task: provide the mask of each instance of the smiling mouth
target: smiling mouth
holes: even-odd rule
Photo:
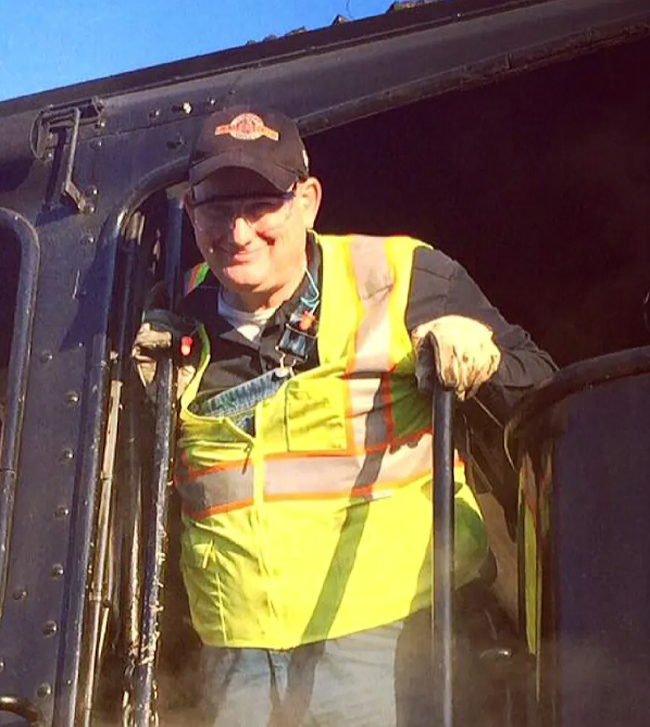
[[[253,249],[236,247],[222,246],[218,246],[209,251],[216,255],[221,254],[226,256],[229,258],[249,258],[257,255],[262,251],[259,249]]]

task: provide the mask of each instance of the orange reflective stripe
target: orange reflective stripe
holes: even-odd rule
[[[176,487],[183,500],[183,508],[186,513],[197,519],[228,510],[252,504],[254,491],[254,476],[252,464],[245,462],[230,463],[211,468],[190,479],[176,480]]]

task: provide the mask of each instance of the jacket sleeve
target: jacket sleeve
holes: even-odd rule
[[[467,471],[470,483],[476,491],[491,491],[503,507],[510,532],[513,539],[517,520],[518,484],[517,476],[505,454],[503,432],[513,407],[527,391],[551,376],[557,369],[550,355],[536,346],[527,332],[519,326],[510,324],[490,302],[462,266],[439,251],[428,248],[418,248],[415,253],[406,316],[406,324],[409,331],[417,325],[447,314],[463,315],[485,323],[493,330],[495,341],[501,352],[500,366],[494,376],[481,387],[475,396],[462,404],[456,418],[454,437],[469,467]]]
[[[549,354],[539,348],[524,329],[519,326],[510,324],[488,300],[479,287],[461,265],[439,251],[428,248],[418,248],[414,255],[412,276],[406,315],[406,324],[409,331],[420,324],[448,314],[462,315],[482,322],[493,330],[495,342],[501,351],[501,362],[495,375],[482,387],[478,395],[501,421],[506,419],[511,409],[523,395],[534,386],[552,375],[556,368]]]

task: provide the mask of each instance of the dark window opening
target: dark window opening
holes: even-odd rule
[[[322,231],[414,235],[438,247],[460,261],[507,318],[524,326],[562,364],[648,343],[641,302],[650,285],[650,125],[650,84],[637,70],[650,64],[650,40],[646,39],[527,72],[484,87],[452,92],[317,134],[307,140],[313,171],[324,183],[324,204],[317,227]]]

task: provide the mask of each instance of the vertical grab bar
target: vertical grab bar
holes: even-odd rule
[[[167,552],[167,519],[169,504],[169,488],[172,476],[176,413],[175,352],[170,350],[169,355],[162,357],[157,366],[156,379],[156,399],[155,432],[151,509],[145,543],[142,613],[140,628],[140,644],[134,679],[133,720],[134,727],[149,727],[157,723],[155,670],[157,661],[165,561]],[[165,281],[172,308],[177,300],[179,284],[179,267],[183,208],[181,196],[170,196],[166,252]]]
[[[433,537],[432,541],[433,585],[432,652],[435,699],[433,724],[437,727],[453,727],[453,616],[452,607],[454,552],[454,489],[452,428],[454,396],[453,391],[444,389],[437,383],[434,389],[432,409],[433,419]]]

